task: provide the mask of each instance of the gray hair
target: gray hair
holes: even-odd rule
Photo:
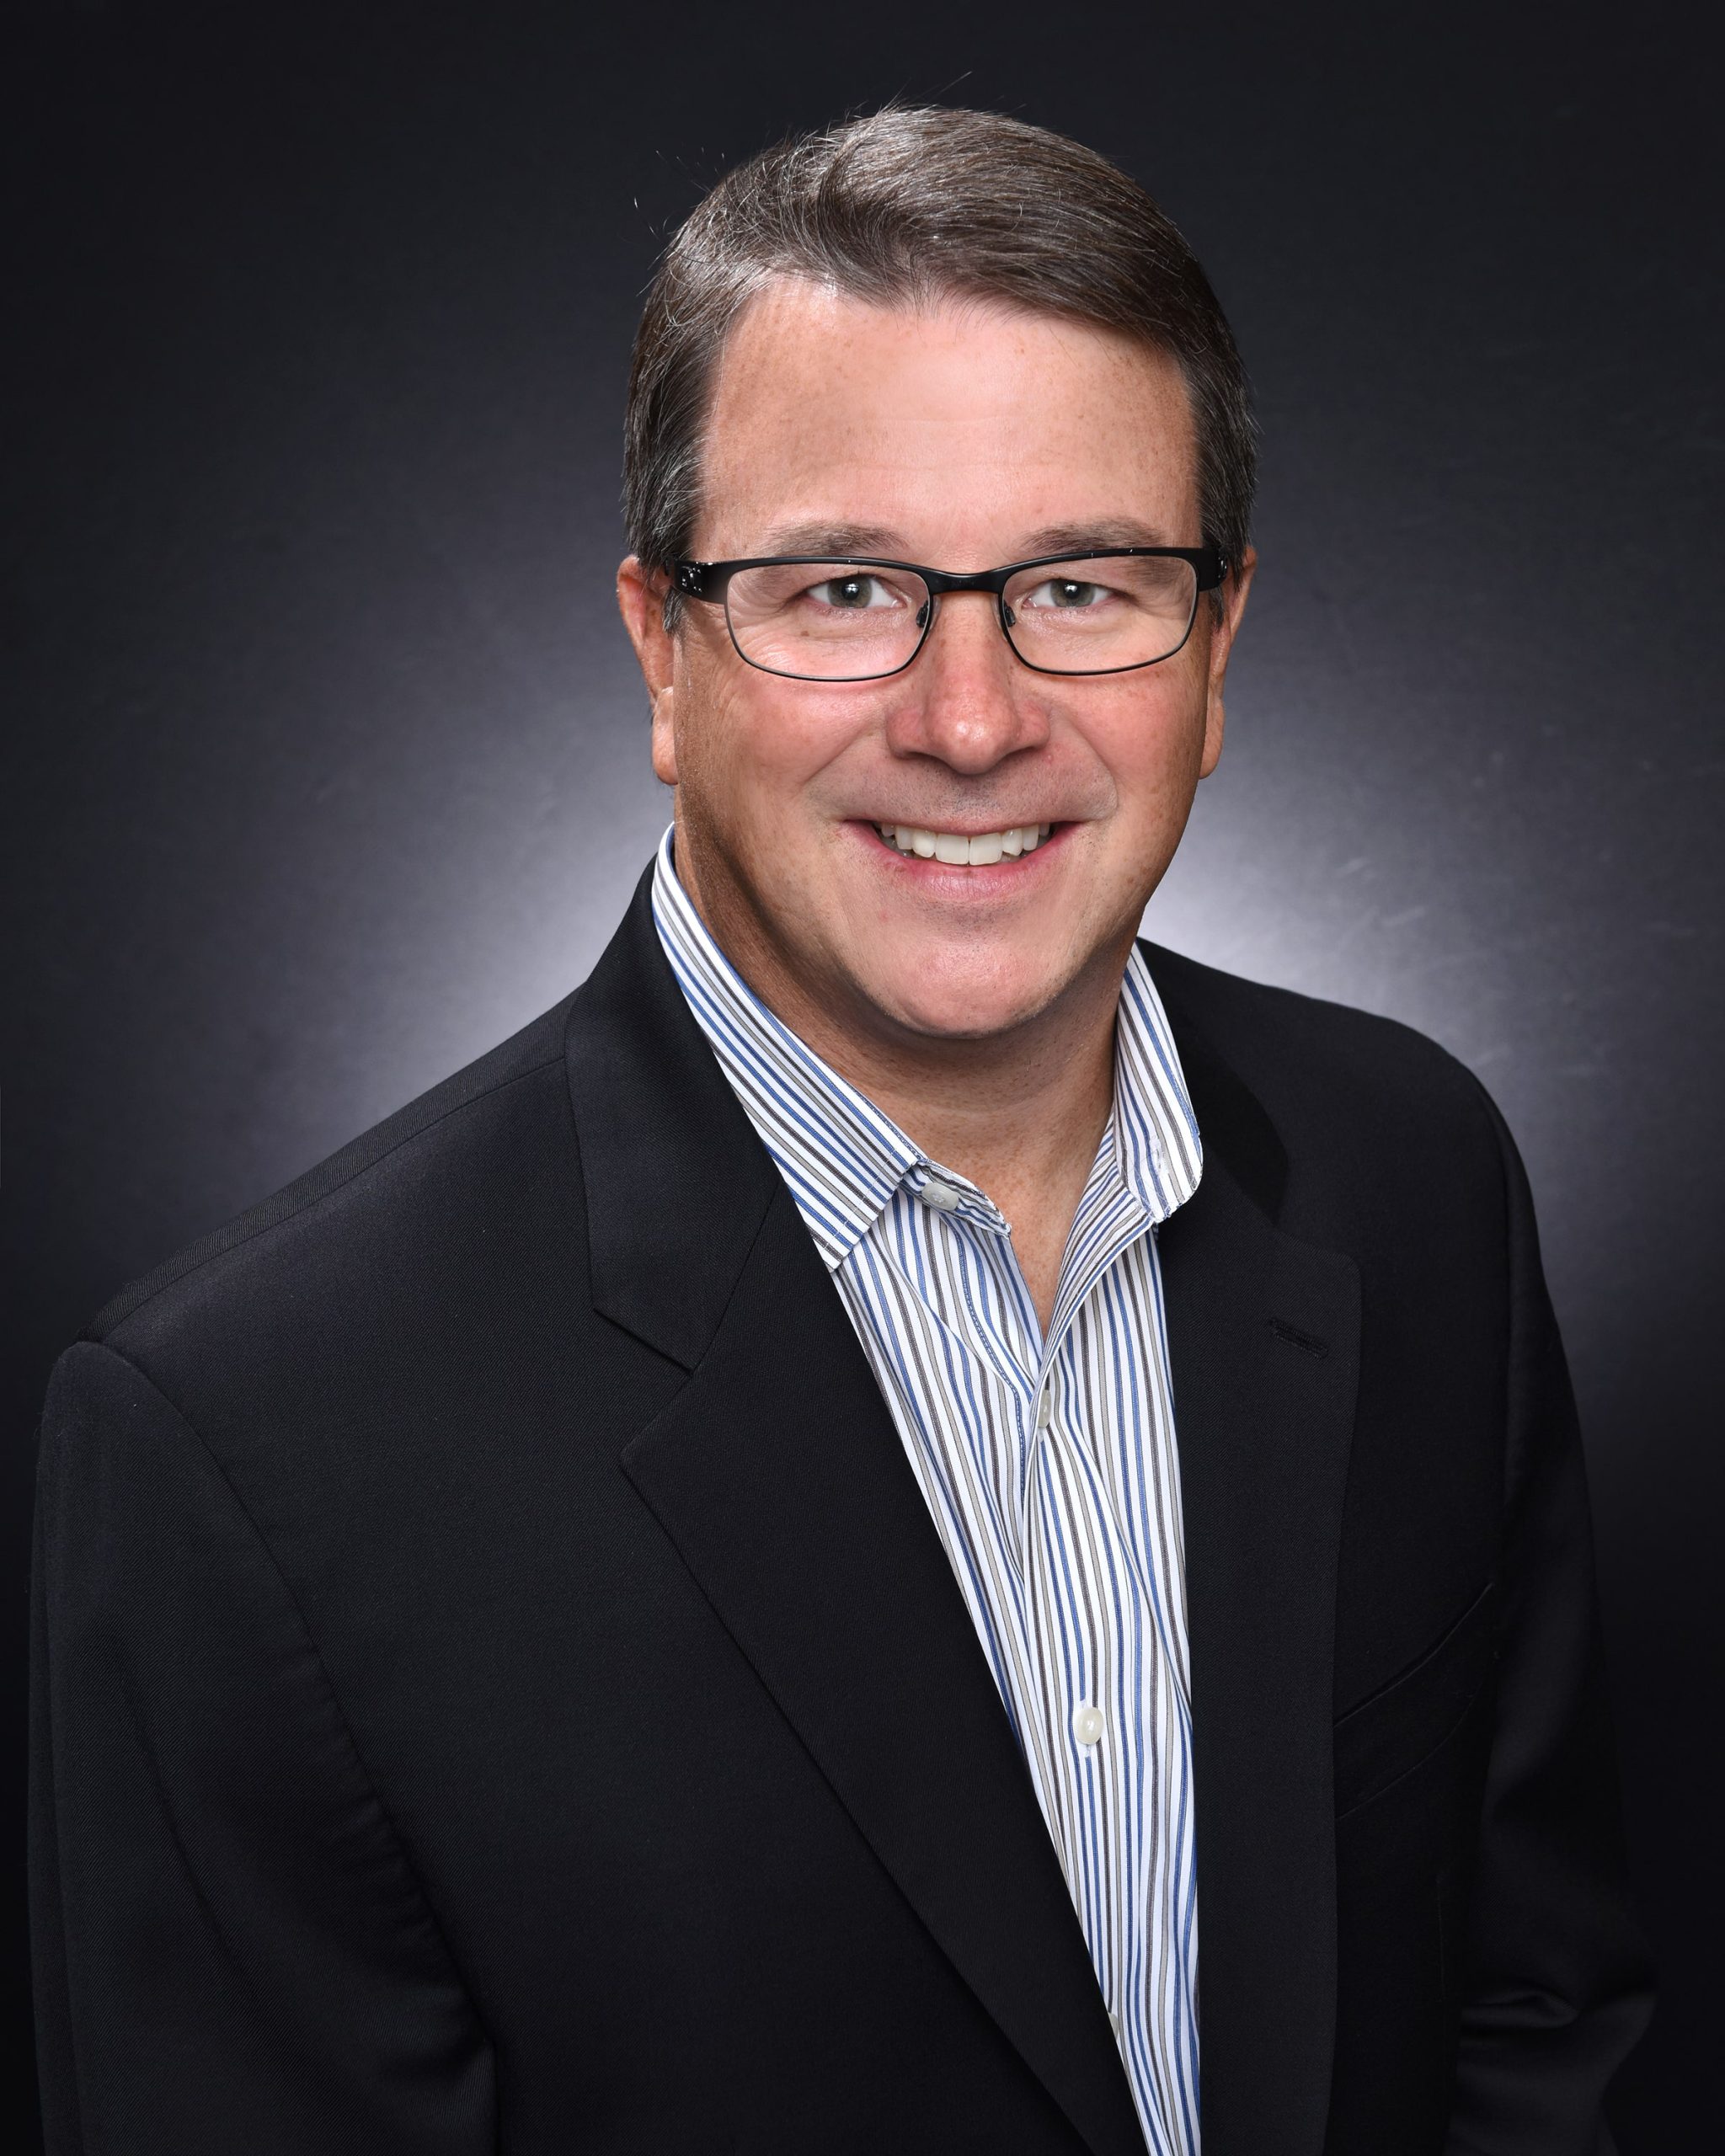
[[[628,546],[648,568],[668,570],[688,552],[700,506],[704,430],[713,378],[726,338],[747,302],[774,278],[796,276],[877,306],[922,306],[948,298],[993,302],[1124,333],[1166,353],[1179,366],[1194,409],[1204,536],[1236,565],[1248,544],[1257,449],[1245,371],[1231,331],[1202,269],[1178,231],[1140,186],[1094,150],[1011,117],[964,109],[891,105],[837,126],[789,138],[729,172],[697,205],[670,242],[649,289],[634,344],[627,408],[623,501]],[[674,627],[680,610],[675,590],[666,595],[665,624]]]

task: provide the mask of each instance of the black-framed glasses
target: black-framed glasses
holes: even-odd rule
[[[884,678],[908,668],[922,648],[945,594],[980,591],[994,597],[998,624],[1017,659],[1038,672],[1069,676],[1134,671],[1174,655],[1189,638],[1199,595],[1220,584],[1228,565],[1217,547],[1132,547],[1092,553],[1053,555],[975,573],[946,573],[922,565],[879,558],[777,556],[675,563],[676,590],[686,597],[723,605],[731,639],[740,658],[761,670],[793,679],[838,682]]]

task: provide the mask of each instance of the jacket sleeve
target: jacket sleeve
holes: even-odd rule
[[[492,2052],[396,1831],[370,1780],[291,1588],[214,1459],[174,1407],[134,1366],[105,1347],[84,1342],[60,1358],[45,1408],[34,1545],[29,1881],[45,2139],[49,2156],[480,2156],[495,2147]]]
[[[1448,2156],[1610,2156],[1614,2145],[1600,2107],[1606,2083],[1641,2035],[1652,2008],[1652,1974],[1629,1897],[1594,1583],[1589,1511],[1573,1390],[1542,1272],[1531,1201],[1523,1164],[1500,1114],[1487,1102],[1504,1163],[1510,1278],[1508,1449],[1497,1712],[1467,1936],[1461,2036]]]

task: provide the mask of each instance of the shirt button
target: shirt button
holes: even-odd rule
[[[1038,1399],[1035,1419],[1038,1430],[1048,1428],[1052,1418],[1052,1387],[1044,1387]]]
[[[961,1202],[959,1194],[946,1185],[931,1181],[926,1182],[921,1193],[924,1203],[935,1209],[945,1211],[957,1208]]]
[[[1074,1712],[1071,1725],[1074,1736],[1080,1745],[1087,1748],[1095,1746],[1103,1736],[1105,1727],[1105,1718],[1099,1709],[1091,1704],[1081,1704]]]

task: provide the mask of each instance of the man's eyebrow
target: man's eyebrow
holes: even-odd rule
[[[1023,542],[1025,558],[1047,554],[1081,554],[1105,552],[1116,548],[1172,546],[1180,543],[1160,528],[1132,518],[1113,518],[1084,522],[1047,526],[1027,535]]]
[[[901,531],[881,525],[808,520],[770,529],[756,551],[763,555],[808,555],[831,558],[861,556],[911,559],[909,544]],[[1023,536],[1011,559],[1033,559],[1046,555],[1101,553],[1121,547],[1166,546],[1178,543],[1158,527],[1133,518],[1106,518],[1042,527]],[[944,563],[930,565],[949,569],[956,565]]]
[[[857,523],[810,521],[771,528],[757,551],[763,554],[807,554],[826,558],[863,555],[904,558],[904,535],[892,527]]]

